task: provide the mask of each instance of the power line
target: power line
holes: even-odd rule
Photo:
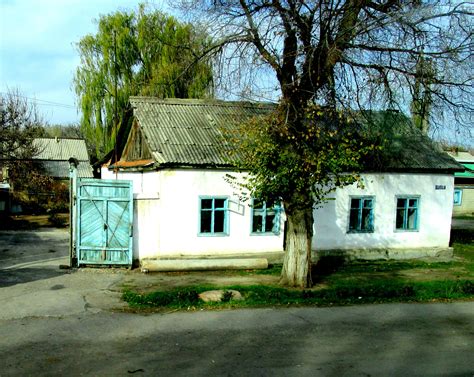
[[[10,95],[21,98],[26,99],[33,102],[39,106],[45,106],[58,107],[74,109],[76,108],[75,106],[46,100],[37,99],[20,95],[14,93],[10,93],[0,92],[0,94],[5,96]]]

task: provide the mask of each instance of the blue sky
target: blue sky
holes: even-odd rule
[[[40,112],[49,124],[66,124],[78,122],[79,118],[75,102],[75,95],[72,89],[72,79],[79,62],[79,56],[74,45],[86,34],[95,33],[96,27],[94,21],[102,14],[106,14],[119,10],[136,9],[139,3],[144,2],[139,0],[0,0],[0,92],[4,93],[9,90],[18,89],[24,96],[36,100]],[[157,0],[153,2],[159,9],[163,9],[163,0]]]

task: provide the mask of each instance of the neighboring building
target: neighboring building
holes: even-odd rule
[[[43,208],[50,209],[52,205],[67,207],[69,183],[69,159],[74,156],[79,162],[77,170],[78,177],[85,178],[92,178],[93,176],[86,145],[84,139],[56,138],[34,138],[32,148],[35,152],[33,157],[27,160],[17,160],[25,163],[20,172],[20,177],[13,177],[9,168],[12,161],[0,160],[1,173],[0,180],[4,188],[0,187],[0,213],[4,207],[4,212],[20,213],[26,210],[36,212],[38,206]],[[54,179],[53,184],[47,184],[43,183],[26,188],[20,184],[18,189],[18,182],[32,182],[29,172],[29,168],[39,172],[40,176],[48,176]]]
[[[35,138],[32,146],[39,152],[33,157],[33,161],[41,164],[46,174],[56,179],[64,180],[69,178],[69,160],[72,156],[80,162],[77,168],[78,177],[89,178],[93,178],[92,169],[89,161],[89,157],[85,141],[84,139],[60,138]]]
[[[459,172],[455,173],[455,177],[454,202],[453,215],[474,215],[474,156],[468,152],[448,152],[454,159],[463,165],[467,169],[463,172]]]
[[[252,116],[267,113],[272,107],[268,105],[196,100],[159,99],[134,97],[130,101],[134,110],[134,122],[120,162],[102,168],[102,179],[115,178],[133,180],[134,200],[134,258],[142,260],[149,258],[196,258],[253,255],[281,255],[284,248],[284,210],[274,205],[253,200],[243,201],[239,189],[230,184],[226,178],[228,174],[239,176],[233,169],[226,156],[227,145],[222,130]],[[356,256],[370,258],[434,256],[449,250],[449,241],[454,183],[454,172],[463,171],[462,167],[446,154],[436,149],[427,138],[419,134],[410,134],[404,139],[394,139],[390,157],[380,161],[382,166],[367,166],[367,173],[363,175],[365,189],[352,186],[335,191],[332,199],[315,212],[313,250],[333,253],[354,252]]]

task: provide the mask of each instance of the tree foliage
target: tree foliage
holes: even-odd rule
[[[185,0],[181,4],[195,10],[196,17],[206,22],[216,41],[208,52],[219,57],[221,78],[228,77],[243,94],[265,95],[262,88],[266,81],[277,85],[267,85],[268,93],[280,93],[280,103],[275,116],[262,126],[258,144],[254,145],[251,183],[261,195],[280,195],[284,203],[288,221],[286,250],[282,281],[295,286],[311,285],[310,275],[313,216],[312,208],[325,198],[325,192],[314,188],[315,183],[331,187],[351,182],[357,175],[351,173],[371,146],[344,135],[351,119],[356,119],[355,110],[397,109],[408,112],[411,104],[415,114],[431,121],[440,124],[447,118],[469,133],[473,107],[472,89],[473,81],[472,51],[473,45],[472,6],[464,2],[413,0],[409,1],[393,0],[254,0],[226,1]],[[340,181],[344,171],[353,177]],[[318,116],[319,108],[328,116]]]
[[[128,100],[131,95],[142,95],[162,97],[197,98],[212,96],[212,72],[210,64],[203,59],[198,61],[196,57],[210,42],[208,37],[192,25],[179,22],[174,18],[157,11],[150,11],[142,4],[136,12],[117,12],[99,17],[97,34],[84,36],[77,45],[81,61],[74,78],[74,86],[81,112],[81,128],[87,140],[95,145],[97,154],[102,155],[112,149],[120,125],[127,126]],[[118,120],[114,117],[117,110]]]
[[[8,162],[20,159],[30,158],[39,152],[33,147],[33,139],[43,133],[43,120],[37,111],[36,106],[23,96],[19,90],[13,90],[6,93],[0,93],[0,158]]]

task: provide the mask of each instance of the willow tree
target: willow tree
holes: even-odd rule
[[[256,93],[262,95],[262,85],[271,82],[268,93],[279,93],[279,105],[270,130],[282,129],[283,132],[269,132],[261,140],[271,140],[266,144],[284,147],[282,157],[268,161],[265,153],[256,154],[248,169],[258,177],[266,175],[273,179],[282,179],[289,189],[276,192],[284,203],[288,222],[296,225],[288,230],[282,280],[291,286],[310,286],[311,253],[313,222],[313,208],[326,198],[315,195],[314,176],[310,171],[304,172],[295,184],[292,180],[294,170],[318,167],[317,153],[305,153],[306,147],[323,148],[325,144],[315,142],[315,138],[328,138],[336,132],[341,134],[351,118],[356,119],[350,110],[396,108],[407,111],[411,101],[410,87],[414,87],[420,74],[420,55],[429,60],[432,67],[429,82],[430,108],[441,114],[430,114],[430,121],[437,115],[450,114],[453,122],[468,124],[473,111],[472,84],[472,54],[473,49],[472,6],[464,2],[408,0],[247,0],[231,1],[183,0],[181,4],[207,25],[217,41],[208,52],[219,56],[221,77],[229,77],[234,86],[247,96],[258,86]],[[339,178],[348,163],[347,158],[336,158],[330,153],[324,168],[317,173],[322,185]],[[320,121],[308,122],[314,107],[331,115],[328,119],[334,126],[320,126],[317,133],[314,128]],[[329,142],[336,148],[340,145],[336,138]],[[280,172],[283,168],[288,171],[287,179]],[[346,121],[332,122],[341,115]],[[265,188],[265,184],[256,183],[256,187]],[[276,188],[270,184],[266,188],[271,191]],[[261,132],[269,131],[267,127],[262,127]],[[347,174],[357,176],[348,169]]]
[[[151,11],[142,4],[137,11],[125,12],[120,11],[99,17],[97,34],[84,36],[77,45],[80,56],[80,64],[76,71],[73,83],[81,113],[81,129],[89,143],[94,145],[99,157],[113,148],[117,133],[122,126],[127,127],[129,111],[128,99],[132,95],[147,95],[160,97],[199,98],[213,96],[211,63],[203,59],[199,60],[195,59],[210,43],[210,38],[190,24],[182,23],[170,16],[158,11]]]

